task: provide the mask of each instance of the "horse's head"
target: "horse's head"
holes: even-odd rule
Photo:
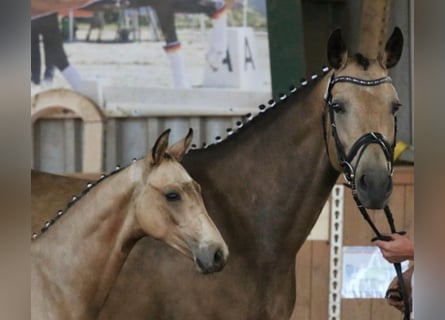
[[[328,150],[332,165],[338,170],[344,172],[347,179],[351,184],[359,199],[366,208],[373,209],[380,209],[384,207],[392,191],[392,183],[393,147],[395,142],[396,124],[396,119],[395,115],[400,104],[397,93],[391,82],[387,70],[396,65],[401,55],[403,43],[403,37],[400,29],[395,28],[385,47],[384,51],[375,58],[368,58],[360,54],[350,57],[342,37],[340,29],[335,30],[331,35],[328,42],[328,61],[333,69],[326,89],[325,96],[327,107],[326,125]]]
[[[157,140],[151,152],[144,159],[145,170],[144,177],[140,184],[135,203],[138,223],[145,233],[165,242],[185,255],[194,259],[197,269],[203,273],[216,272],[222,270],[228,257],[228,248],[221,235],[206,211],[200,191],[200,186],[190,176],[179,162],[193,139],[191,129],[185,138],[168,148],[169,130],[165,131]]]

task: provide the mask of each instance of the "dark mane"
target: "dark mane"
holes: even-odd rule
[[[240,119],[237,123],[239,126],[235,128],[228,128],[227,130],[233,130],[232,134],[228,134],[225,138],[221,135],[217,136],[214,141],[206,141],[202,147],[194,145],[192,145],[192,149],[187,154],[205,151],[224,144],[228,141],[232,141],[239,138],[239,133],[243,132],[249,128],[265,121],[273,121],[281,109],[292,104],[291,100],[295,101],[295,99],[302,99],[305,95],[309,93],[316,84],[330,69],[324,66],[321,74],[313,74],[309,80],[302,79],[300,86],[296,87],[292,85],[287,91],[290,91],[286,94],[280,94],[281,99],[277,100],[270,99],[267,104],[262,104],[258,106],[259,113],[255,115],[248,114]]]
[[[356,53],[354,56],[356,60],[357,63],[363,67],[365,71],[368,69],[370,63],[368,58],[364,56],[360,53]]]

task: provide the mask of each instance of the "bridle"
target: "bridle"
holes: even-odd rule
[[[344,177],[346,181],[346,186],[352,190],[352,194],[357,206],[363,217],[373,230],[376,235],[371,241],[380,240],[389,241],[393,240],[390,236],[382,235],[373,222],[359,199],[355,181],[356,169],[363,153],[370,144],[377,144],[382,150],[386,158],[389,175],[392,175],[394,167],[394,152],[397,130],[397,120],[395,116],[394,135],[394,139],[392,145],[387,141],[381,133],[375,132],[366,133],[356,140],[347,155],[338,135],[335,119],[335,115],[334,104],[332,100],[332,88],[336,83],[345,82],[361,86],[376,86],[385,83],[392,83],[392,79],[388,76],[380,78],[368,80],[358,78],[350,76],[336,76],[332,74],[329,79],[324,96],[329,117],[329,123],[335,144],[337,159],[342,169]],[[401,290],[400,295],[404,301],[404,320],[410,320],[409,300],[406,287],[404,282],[400,263],[394,263],[394,267],[396,271]],[[397,232],[395,226],[391,210],[387,204],[383,209],[392,233],[406,234],[404,231]],[[327,130],[325,126],[327,114],[323,113],[323,125],[325,144],[328,157],[330,157],[327,139]],[[358,158],[355,168],[352,164],[352,162],[357,155]]]
[[[376,86],[385,83],[393,83],[389,76],[371,80],[366,80],[348,76],[338,76],[332,75],[329,79],[324,98],[326,103],[333,138],[334,138],[338,162],[342,168],[346,181],[350,184],[353,194],[357,192],[354,180],[356,169],[352,164],[353,159],[354,159],[360,150],[359,159],[367,147],[372,144],[376,144],[380,146],[385,156],[389,173],[392,175],[393,171],[393,152],[395,144],[396,130],[396,125],[394,128],[394,142],[391,144],[385,139],[381,133],[375,132],[369,132],[358,138],[352,146],[348,154],[346,154],[338,134],[335,119],[335,113],[333,105],[331,90],[336,83],[345,82],[363,86]],[[323,126],[325,134],[325,142],[327,148],[326,130],[324,123],[325,119],[323,119]]]

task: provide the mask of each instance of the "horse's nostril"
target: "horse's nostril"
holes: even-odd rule
[[[392,180],[391,176],[388,176],[387,179],[386,191],[388,192],[392,190]]]
[[[359,182],[361,186],[361,187],[366,188],[367,188],[368,184],[367,186],[366,178],[366,175],[362,175],[360,178]]]
[[[223,253],[221,249],[219,249],[215,252],[214,257],[214,264],[218,266],[222,264],[223,262]]]

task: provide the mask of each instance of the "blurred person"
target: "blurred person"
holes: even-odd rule
[[[206,56],[207,61],[213,70],[217,70],[222,65],[227,49],[227,6],[224,0],[132,0],[130,6],[137,5],[150,6],[157,14],[160,26],[165,38],[165,44],[164,49],[170,61],[172,69],[174,87],[181,88],[189,88],[190,84],[186,72],[182,54],[181,53],[181,44],[177,36],[175,24],[175,13],[203,13],[212,19],[212,28],[210,32],[209,47]]]
[[[63,42],[58,23],[58,17],[57,13],[52,13],[31,20],[31,80],[33,84],[38,85],[40,84],[41,63],[39,39],[41,34],[42,37],[45,55],[46,68],[44,78],[46,86],[50,84],[54,75],[53,66],[57,67],[68,82],[73,90],[78,91],[80,86],[81,80],[80,76],[76,69],[69,63],[63,47]]]
[[[384,258],[391,263],[400,263],[406,261],[414,261],[414,242],[407,237],[394,233],[396,234],[391,234],[391,240],[387,241],[377,240],[375,243],[379,248]],[[399,311],[404,312],[404,302],[401,298],[401,289],[399,286],[398,278],[396,277],[391,281],[386,294],[388,304],[398,309]],[[414,265],[411,265],[403,274],[403,278],[410,302],[411,319],[414,319],[412,295],[413,295],[414,277]]]

